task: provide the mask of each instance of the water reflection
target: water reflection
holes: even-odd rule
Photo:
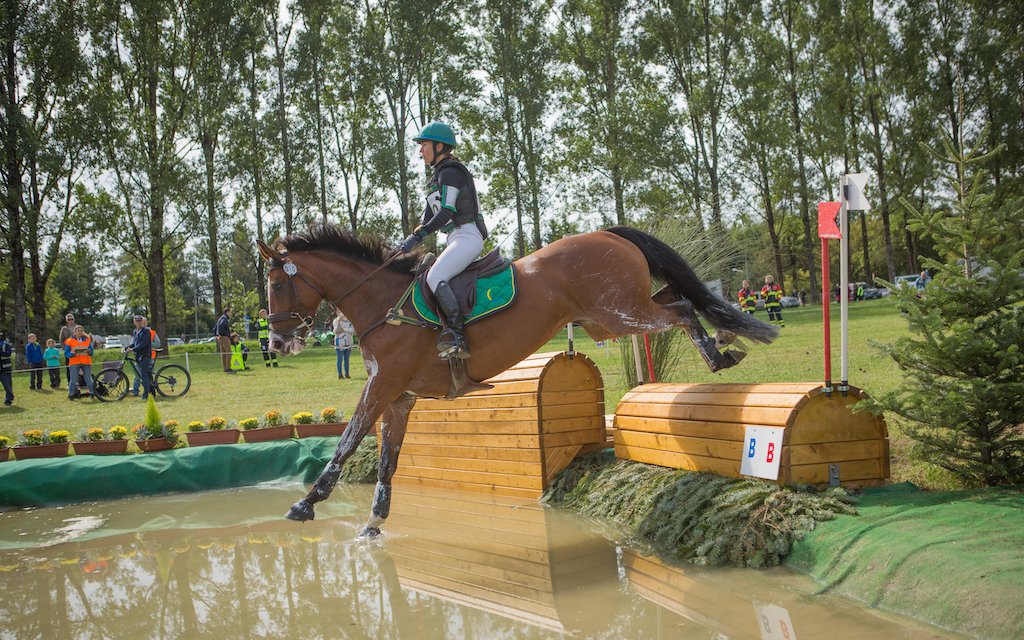
[[[840,598],[805,595],[814,587],[807,578],[785,571],[764,572],[679,569],[615,546],[570,515],[521,501],[426,490],[396,490],[384,538],[369,543],[354,540],[373,487],[338,487],[331,500],[319,506],[317,520],[300,524],[281,519],[280,508],[304,492],[302,487],[255,488],[181,496],[152,497],[51,509],[11,511],[0,517],[0,638],[333,638],[373,639],[491,638],[802,638],[830,637],[913,638],[944,637],[902,620],[882,620]],[[766,632],[761,619],[773,622]]]

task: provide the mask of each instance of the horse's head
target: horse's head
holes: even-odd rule
[[[301,351],[305,346],[305,335],[312,328],[316,310],[323,296],[322,292],[301,272],[301,268],[287,252],[278,251],[261,240],[256,240],[261,255],[268,263],[270,267],[267,274],[268,320],[270,324],[269,349],[286,356]]]

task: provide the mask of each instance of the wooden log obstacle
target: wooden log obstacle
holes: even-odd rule
[[[397,486],[423,486],[533,499],[538,498],[556,473],[565,467],[578,455],[605,447],[603,380],[595,364],[583,354],[557,353],[534,354],[508,370],[486,381],[495,388],[472,393],[452,401],[437,399],[418,399],[412,411],[393,483]]]
[[[837,470],[840,485],[852,488],[882,485],[890,475],[888,435],[884,419],[865,413],[854,413],[849,407],[868,395],[852,386],[846,398],[836,391],[828,398],[818,383],[779,383],[775,384],[651,384],[638,387],[624,395],[616,410],[613,423],[616,457],[669,467],[740,477],[741,461],[747,452],[745,435],[749,426],[783,430],[777,482],[781,484],[804,483],[828,483]]]

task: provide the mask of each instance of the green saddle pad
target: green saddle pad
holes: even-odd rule
[[[476,285],[476,302],[466,321],[467,324],[505,308],[513,302],[516,294],[516,290],[513,265],[510,265],[496,274],[485,278],[478,278]],[[441,323],[436,313],[430,310],[423,297],[420,286],[415,286],[412,298],[412,303],[415,314],[430,324],[440,327]]]

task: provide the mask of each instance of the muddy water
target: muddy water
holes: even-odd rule
[[[0,638],[174,638],[531,639],[567,637],[622,639],[914,639],[959,637],[914,621],[871,610],[834,595],[810,595],[820,587],[807,577],[782,568],[762,572],[672,566],[626,548],[575,516],[529,503],[446,492],[397,488],[383,538],[368,542],[354,540],[365,517],[372,486],[338,487],[331,500],[317,507],[317,520],[303,524],[286,521],[280,515],[305,492],[302,486],[278,486],[5,512],[0,520]]]

